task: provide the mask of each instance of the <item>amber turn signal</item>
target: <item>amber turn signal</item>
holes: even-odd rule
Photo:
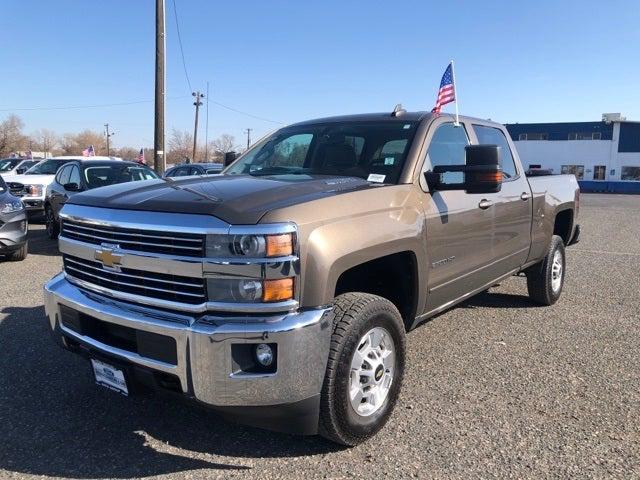
[[[289,233],[288,234],[270,235],[266,236],[266,253],[267,257],[287,256],[293,254],[293,235]]]
[[[270,280],[265,280],[263,287],[263,302],[269,302],[284,301],[292,299],[294,295],[294,283],[293,278],[284,278],[286,279]]]

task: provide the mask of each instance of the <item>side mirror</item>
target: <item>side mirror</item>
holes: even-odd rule
[[[434,167],[433,171],[424,172],[425,178],[431,191],[454,190],[464,190],[468,193],[495,193],[500,191],[502,182],[501,157],[500,147],[496,145],[470,145],[465,147],[466,165],[442,165]],[[451,179],[456,179],[456,181],[445,181],[445,175]]]
[[[78,184],[76,183],[68,183],[63,186],[65,190],[70,191],[76,192],[80,190],[80,188]]]
[[[465,147],[466,157],[465,182],[465,189],[467,193],[496,193],[501,190],[502,180],[501,157],[501,148],[496,145],[471,145]]]
[[[18,174],[23,174],[27,169],[23,167],[21,167],[16,170],[17,175]]]
[[[235,161],[237,157],[237,156],[236,152],[232,151],[225,153],[224,160],[224,165],[225,167],[229,165]]]

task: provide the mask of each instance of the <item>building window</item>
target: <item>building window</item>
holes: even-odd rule
[[[595,166],[594,168],[593,179],[596,180],[605,180],[606,170],[606,166],[599,165],[601,166]]]
[[[548,140],[548,133],[521,133],[523,134],[519,134],[518,140],[522,141],[531,140],[529,141],[538,140]]]
[[[584,166],[582,165],[562,165],[561,168],[561,174],[571,174],[575,175],[576,179],[579,180],[583,180],[584,176]]]
[[[601,132],[572,132],[568,134],[568,140],[601,140]]]
[[[621,180],[640,181],[640,166],[623,166],[621,170]]]

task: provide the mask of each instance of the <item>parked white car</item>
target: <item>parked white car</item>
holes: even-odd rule
[[[97,156],[88,157],[78,156],[61,156],[45,160],[33,166],[23,174],[17,175],[5,176],[4,178],[10,189],[13,194],[21,197],[27,211],[35,213],[40,213],[44,211],[44,203],[49,185],[54,181],[55,175],[60,167],[66,163],[75,160],[123,160],[117,157]]]
[[[42,161],[42,159],[14,158],[6,158],[4,159],[0,159],[0,175],[4,178],[24,173],[30,168]]]

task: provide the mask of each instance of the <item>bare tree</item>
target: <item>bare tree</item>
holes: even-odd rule
[[[236,144],[234,136],[227,134],[222,134],[221,136],[211,142],[211,149],[216,153],[223,154],[227,153],[231,151],[237,151],[239,147]]]
[[[182,163],[191,156],[193,147],[193,135],[186,131],[181,131],[174,128],[169,139],[168,144],[169,147],[167,157],[167,163],[172,164]]]
[[[0,157],[4,157],[19,150],[24,150],[28,145],[28,139],[22,132],[24,125],[21,119],[17,116],[12,114],[7,117],[4,121],[0,122]]]
[[[83,150],[92,145],[96,155],[106,155],[106,140],[104,136],[101,132],[96,132],[89,130],[85,130],[76,134],[65,134],[60,141],[60,145],[63,155],[81,155]]]
[[[60,141],[58,135],[54,131],[44,128],[43,128],[30,135],[33,150],[37,150],[45,152],[50,152],[54,150],[58,147]]]

